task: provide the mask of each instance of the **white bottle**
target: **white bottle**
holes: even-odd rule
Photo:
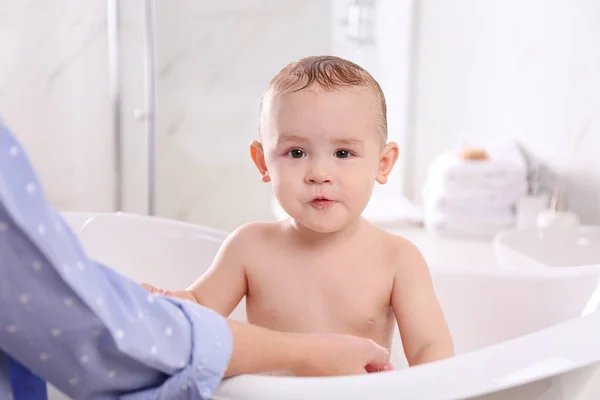
[[[568,210],[566,204],[566,194],[562,191],[558,191],[552,200],[551,208],[540,212],[537,218],[537,227],[547,229],[553,228],[566,229],[579,225],[580,221],[579,217],[574,213]]]
[[[535,228],[537,225],[537,219],[540,214],[548,209],[550,199],[548,194],[544,193],[540,193],[536,194],[529,194],[522,197],[517,201],[516,209],[517,225],[517,229],[522,229]]]

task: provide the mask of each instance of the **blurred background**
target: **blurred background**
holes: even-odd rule
[[[369,70],[383,87],[388,102],[389,138],[400,143],[401,157],[387,186],[377,187],[366,214],[376,221],[397,221],[418,216],[430,165],[441,152],[462,144],[479,144],[498,139],[515,139],[538,168],[540,185],[551,191],[560,186],[568,193],[569,204],[586,223],[600,223],[600,6],[599,0],[236,0],[218,1],[198,0],[4,0],[0,1],[0,116],[25,145],[53,204],[62,211],[122,211],[162,216],[228,230],[248,221],[277,219],[269,185],[262,182],[250,159],[248,145],[257,135],[259,98],[270,79],[287,63],[308,55],[331,54],[351,59]]]

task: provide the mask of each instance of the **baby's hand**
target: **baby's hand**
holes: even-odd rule
[[[391,371],[393,370],[393,367],[390,361],[381,369],[377,368],[369,364],[365,368],[368,373],[380,372]]]

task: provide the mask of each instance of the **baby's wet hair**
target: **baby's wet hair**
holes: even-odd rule
[[[313,56],[303,58],[287,65],[271,80],[264,93],[260,105],[260,115],[262,119],[265,99],[269,96],[299,91],[317,85],[326,91],[340,90],[344,88],[355,87],[363,88],[370,92],[375,98],[380,129],[384,139],[387,140],[387,108],[384,94],[378,82],[363,68],[357,64],[345,59],[334,56]]]

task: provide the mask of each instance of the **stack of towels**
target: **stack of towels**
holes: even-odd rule
[[[439,155],[430,165],[426,184],[423,189],[425,224],[427,228],[437,232],[465,236],[490,238],[501,231],[516,226],[516,205],[520,198],[528,192],[527,164],[517,144],[511,142],[492,145],[485,148],[485,154],[465,154],[462,149],[451,150]]]

